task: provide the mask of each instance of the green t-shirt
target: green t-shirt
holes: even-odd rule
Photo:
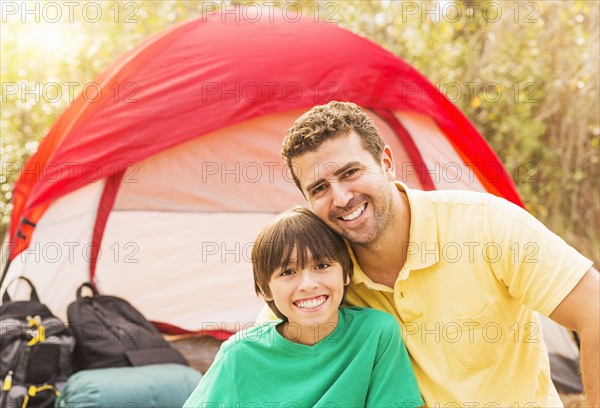
[[[213,364],[185,404],[184,408],[264,408],[326,407],[331,408],[362,407],[418,407],[424,404],[396,321],[390,314],[372,309],[351,307],[339,309],[339,323],[331,334],[311,347],[289,341],[277,333],[276,326],[279,322],[270,322],[239,333],[223,344]]]

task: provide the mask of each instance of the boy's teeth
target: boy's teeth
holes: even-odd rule
[[[351,221],[357,218],[364,210],[366,206],[366,203],[360,207],[350,214],[345,216],[342,216],[341,218],[346,221]]]
[[[319,297],[307,300],[303,300],[297,301],[294,303],[299,307],[305,309],[313,309],[318,307],[324,303],[328,297],[324,296],[319,296]]]

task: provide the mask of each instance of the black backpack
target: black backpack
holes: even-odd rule
[[[28,283],[31,288],[30,300],[20,301],[12,301],[7,290],[3,293],[0,309],[0,407],[21,408],[40,408],[53,407],[55,400],[68,377],[72,372],[72,357],[74,343],[67,327],[42,304],[31,281],[23,277],[18,277]]]
[[[136,309],[123,299],[114,296],[100,295],[95,287],[90,283],[85,283],[77,289],[77,299],[68,306],[67,313],[70,328],[76,340],[76,345],[74,354],[76,370],[115,367],[138,366],[153,364],[169,363],[188,364],[182,355],[169,344],[152,324]],[[81,297],[81,291],[86,287],[92,290],[94,296],[88,297]]]

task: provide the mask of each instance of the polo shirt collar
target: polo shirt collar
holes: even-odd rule
[[[439,246],[437,240],[437,224],[434,209],[426,191],[409,189],[404,183],[397,181],[395,183],[398,190],[406,192],[411,210],[411,222],[409,234],[409,244],[406,262],[400,274],[400,278],[407,278],[410,271],[426,268],[438,262],[439,258]],[[354,266],[354,272],[351,280],[353,284],[365,283],[372,287],[377,286],[385,286],[374,283],[361,269],[349,244],[347,244]]]
[[[411,212],[411,222],[409,234],[409,244],[407,256],[407,264],[410,270],[424,269],[433,265],[439,261],[439,244],[437,240],[437,225],[434,208],[427,192],[420,190],[409,189],[404,183],[397,181],[395,183],[399,191],[405,191],[407,195]]]
[[[351,284],[356,285],[362,283],[368,287],[375,290],[379,290],[385,292],[393,292],[393,289],[387,287],[387,286],[373,282],[361,269],[349,244],[347,244],[349,251],[354,267],[353,274],[351,280]]]

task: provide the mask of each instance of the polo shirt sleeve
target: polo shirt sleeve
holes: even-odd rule
[[[371,376],[365,407],[401,407],[406,408],[419,407],[424,405],[409,358],[407,351],[401,337],[400,327],[395,319],[390,315],[386,315],[378,325],[381,329],[376,358]]]
[[[220,351],[217,355],[214,362],[206,373],[202,378],[199,384],[185,403],[183,408],[213,408],[234,407],[238,402],[238,395],[236,385],[233,374],[227,364],[227,358],[224,352]]]
[[[524,304],[548,317],[560,303],[572,290],[591,266],[592,262],[584,257],[522,208],[506,200],[490,195],[483,208],[482,217],[483,238],[485,242],[485,259],[498,280],[506,286],[511,296],[519,299]]]

